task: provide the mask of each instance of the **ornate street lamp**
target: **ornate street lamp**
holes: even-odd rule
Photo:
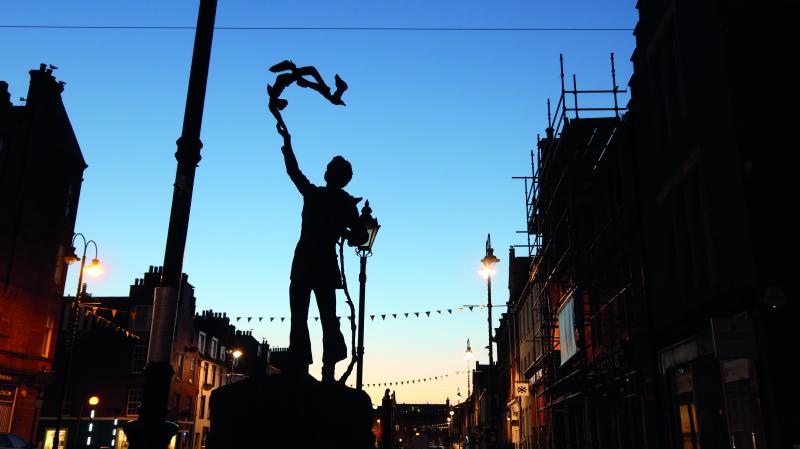
[[[357,361],[356,388],[362,390],[363,362],[363,357],[364,349],[363,345],[364,335],[365,299],[366,271],[366,266],[367,258],[372,255],[372,248],[380,226],[376,218],[372,217],[372,210],[367,199],[361,213],[359,219],[366,229],[368,234],[368,238],[365,244],[357,248],[356,252],[360,259],[359,290],[358,325],[357,348]]]
[[[494,440],[493,398],[493,348],[492,325],[492,299],[491,292],[492,278],[496,273],[494,265],[501,261],[494,254],[489,233],[487,235],[485,250],[485,256],[481,259],[482,267],[479,273],[487,279],[487,300],[488,322],[488,340],[489,360],[487,390],[487,411],[489,422],[489,434],[487,439],[490,445],[493,446]]]
[[[471,395],[470,394],[471,372],[471,365],[470,363],[474,355],[474,353],[471,348],[470,341],[468,338],[467,343],[467,347],[464,354],[464,359],[467,363],[467,368],[468,391],[467,396]]]
[[[74,233],[71,243],[71,252],[62,259],[69,265],[81,261],[78,277],[78,285],[76,295],[70,306],[70,334],[64,347],[66,357],[64,361],[62,383],[60,394],[59,405],[54,434],[55,445],[58,446],[59,436],[62,422],[64,405],[71,371],[71,363],[77,337],[82,297],[85,291],[83,281],[84,272],[91,277],[99,277],[104,271],[99,261],[97,245],[94,240],[87,240],[82,233]],[[86,254],[90,243],[94,248],[94,257],[88,267],[86,267]],[[76,253],[76,243],[79,236],[83,243],[82,254],[80,258]]]

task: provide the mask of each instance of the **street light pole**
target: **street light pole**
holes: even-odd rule
[[[359,288],[358,320],[357,339],[357,359],[356,388],[362,391],[363,369],[365,306],[366,267],[367,260],[372,254],[372,248],[378,231],[380,227],[376,218],[371,215],[372,210],[369,205],[368,199],[362,209],[359,219],[366,229],[368,234],[368,239],[366,243],[355,250],[360,259]]]
[[[160,286],[155,289],[151,327],[148,350],[148,362],[144,371],[145,377],[139,420],[126,423],[125,430],[129,437],[130,449],[165,449],[179,428],[176,423],[166,421],[171,380],[175,372],[171,365],[172,346],[178,302],[182,280],[182,270],[196,167],[201,159],[200,152],[202,145],[200,137],[216,10],[218,0],[200,0],[198,16],[182,131],[175,154],[177,165],[162,275]]]
[[[97,245],[94,240],[86,240],[85,236],[81,233],[74,233],[72,240],[72,253],[64,257],[64,261],[68,264],[72,264],[80,260],[81,262],[78,278],[78,285],[75,298],[70,305],[70,333],[65,345],[66,357],[64,361],[62,383],[60,392],[59,405],[55,428],[54,441],[54,449],[58,449],[60,440],[59,435],[62,423],[66,394],[69,384],[69,380],[71,373],[71,364],[78,333],[79,316],[83,289],[83,277],[84,271],[87,271],[91,277],[98,277],[103,271],[99,263]],[[95,255],[90,266],[85,267],[87,249],[90,244],[94,245]],[[83,244],[82,256],[78,257],[75,252],[75,245],[78,237],[82,238]]]
[[[491,296],[492,290],[491,286],[492,276],[497,273],[493,266],[500,261],[493,253],[493,249],[491,243],[490,235],[487,235],[485,256],[481,261],[483,266],[480,272],[487,280],[487,298],[488,320],[488,337],[489,364],[487,376],[487,412],[489,423],[489,433],[487,441],[491,447],[494,441],[494,431],[495,433],[493,410],[493,346],[492,323],[492,300]]]

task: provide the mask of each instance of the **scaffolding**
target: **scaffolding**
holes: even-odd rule
[[[529,275],[524,293],[532,303],[534,360],[524,371],[533,384],[534,403],[536,408],[537,448],[554,448],[558,422],[553,416],[564,411],[561,404],[581,394],[581,388],[569,388],[579,382],[584,373],[569,366],[576,364],[575,360],[561,360],[558,314],[568,301],[574,302],[580,319],[589,318],[589,309],[583,310],[579,297],[579,278],[577,258],[582,256],[576,248],[575,224],[581,220],[580,199],[580,185],[604,157],[609,144],[614,139],[626,108],[619,105],[619,95],[628,92],[617,86],[614,57],[611,53],[611,89],[578,89],[576,74],[572,76],[572,88],[566,88],[563,55],[560,56],[561,93],[553,111],[549,98],[547,102],[547,126],[544,137],[538,135],[535,151],[531,151],[531,176],[514,177],[524,181],[527,226],[525,231],[530,260]],[[613,107],[586,106],[586,96],[610,96],[613,100]]]

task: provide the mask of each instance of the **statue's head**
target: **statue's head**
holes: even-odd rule
[[[352,168],[350,163],[341,156],[335,156],[327,166],[324,178],[329,187],[342,188],[348,184],[352,177]]]

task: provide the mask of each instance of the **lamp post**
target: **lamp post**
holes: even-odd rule
[[[470,394],[471,372],[470,363],[474,355],[473,351],[472,351],[469,338],[467,340],[467,347],[464,354],[464,359],[467,363],[467,376],[468,384],[467,382],[468,390],[467,395],[469,398]]]
[[[130,449],[165,449],[180,427],[176,423],[167,421],[168,404],[171,382],[175,372],[171,365],[173,339],[182,278],[182,268],[187,236],[196,168],[201,158],[200,152],[202,145],[200,137],[217,4],[217,0],[200,0],[181,136],[177,141],[177,150],[175,156],[177,164],[166,243],[162,275],[159,287],[155,288],[147,361],[144,373],[144,385],[138,420],[125,423],[124,428],[129,438]]]
[[[97,245],[94,240],[87,240],[82,233],[74,233],[71,243],[72,249],[70,254],[64,257],[64,261],[70,265],[76,262],[81,262],[78,278],[78,285],[75,298],[70,305],[70,333],[64,347],[66,357],[64,361],[62,383],[60,391],[59,406],[56,422],[54,437],[55,442],[54,449],[58,449],[60,440],[59,435],[62,423],[66,394],[69,384],[69,379],[71,372],[71,364],[78,332],[78,328],[82,296],[84,292],[83,277],[84,272],[91,277],[99,277],[104,271],[99,261]],[[87,268],[86,263],[86,254],[90,244],[94,246],[94,257]],[[79,236],[83,243],[82,254],[79,258],[76,253],[76,242]]]
[[[236,349],[234,350],[233,350],[231,354],[232,354],[233,358],[231,366],[231,382],[235,382],[234,377],[235,379],[235,370],[238,365],[238,361],[239,359],[243,354],[242,350]]]
[[[357,343],[357,361],[356,388],[362,391],[363,367],[363,358],[364,348],[363,344],[364,336],[365,299],[366,273],[366,268],[367,258],[372,255],[372,248],[378,231],[380,227],[376,218],[371,215],[372,211],[367,200],[361,211],[359,219],[366,229],[368,234],[368,238],[366,243],[355,250],[360,259],[359,290],[358,320]]]
[[[494,438],[493,400],[493,357],[492,314],[492,299],[491,294],[492,276],[497,273],[493,266],[500,261],[493,253],[493,249],[491,243],[490,235],[487,235],[485,250],[485,256],[481,259],[482,267],[479,272],[487,279],[487,299],[488,321],[488,340],[489,360],[487,390],[487,412],[489,423],[489,434],[487,440],[489,446],[493,446]]]

